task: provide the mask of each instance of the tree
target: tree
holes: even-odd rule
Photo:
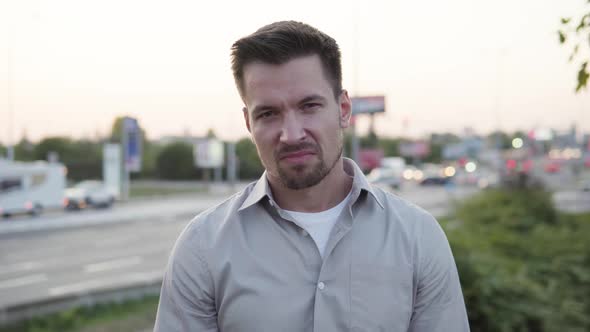
[[[378,148],[379,139],[375,133],[374,132],[370,132],[365,136],[359,137],[359,144],[361,148],[366,149],[373,149]]]
[[[506,149],[510,149],[512,145],[512,140],[510,136],[508,134],[501,131],[495,131],[491,133],[487,136],[488,145],[489,144],[495,148],[499,148],[503,150]]]
[[[40,141],[33,149],[33,159],[38,160],[46,160],[50,152],[57,153],[59,162],[63,163],[68,169],[68,178],[77,181],[88,179],[99,179],[102,175],[102,151],[100,143],[87,140],[81,140],[75,141],[65,137],[49,137]]]
[[[434,142],[430,142],[430,152],[425,156],[423,161],[429,163],[441,163],[443,158],[442,157],[443,146],[439,143]]]
[[[235,151],[239,162],[239,179],[255,179],[261,176],[264,170],[257,153],[256,147],[252,141],[248,138],[243,138],[236,143]]]
[[[189,179],[194,178],[196,174],[194,163],[193,149],[191,145],[183,142],[176,142],[164,146],[158,156],[156,162],[156,172],[159,178],[172,180]]]
[[[34,147],[33,143],[30,142],[26,136],[25,134],[14,148],[14,158],[15,160],[24,161],[33,161],[35,160],[34,155]]]
[[[217,135],[216,135],[214,130],[211,128],[207,130],[206,137],[211,139],[212,138],[217,138]]]
[[[110,142],[121,143],[122,143],[122,135],[121,137],[122,131],[123,121],[125,117],[126,116],[120,116],[116,118],[115,119],[111,128],[111,131],[109,139]],[[142,138],[142,143],[145,143],[147,141],[146,134],[143,128],[139,125]]]
[[[122,142],[121,135],[122,129],[122,125],[124,117],[120,116],[115,118],[111,127],[111,132],[109,136],[109,141],[114,143],[118,143]]]
[[[85,139],[71,141],[67,154],[62,156],[62,159],[68,168],[68,177],[77,181],[88,179],[102,179],[102,143]]]
[[[562,28],[563,29],[558,31],[559,42],[564,45],[568,40],[572,40],[572,49],[569,61],[571,62],[575,60],[581,52],[581,48],[588,50],[590,50],[590,8],[589,11],[577,19],[567,18],[561,18]],[[576,92],[587,87],[588,79],[590,76],[590,68],[589,63],[590,59],[586,59],[582,58],[578,69]],[[586,0],[588,4],[590,4],[590,0]]]
[[[132,178],[140,177],[149,178],[156,176],[157,170],[156,171],[157,157],[160,152],[160,147],[148,140],[145,130],[140,125],[140,129],[142,141],[141,148],[142,146],[142,163],[141,172],[138,174],[132,173]],[[122,127],[125,116],[119,116],[114,120],[108,140],[109,142],[122,144]]]
[[[383,150],[384,154],[384,156],[389,157],[399,156],[399,145],[400,139],[398,138],[380,138],[378,142],[378,146]]]
[[[463,140],[455,134],[446,132],[448,133],[432,133],[430,136],[428,144],[429,144],[429,153],[424,157],[423,161],[430,163],[439,163],[443,162],[443,151],[446,146],[457,144]]]
[[[145,140],[142,147],[142,165],[141,172],[137,175],[133,176],[133,178],[137,177],[148,178],[155,178],[157,175],[157,159],[160,153],[161,153],[162,147],[159,145],[149,141],[150,140]]]
[[[60,161],[64,161],[64,157],[67,159],[71,151],[71,147],[72,143],[70,139],[65,137],[48,137],[39,142],[34,148],[33,153],[35,160],[47,160],[48,155],[51,151],[57,153]]]

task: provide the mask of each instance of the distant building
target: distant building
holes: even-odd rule
[[[575,128],[571,128],[573,129],[565,132],[560,132],[554,131],[553,138],[551,144],[553,148],[558,149],[563,149],[571,147],[577,147],[576,132]]]
[[[581,146],[582,150],[589,152],[590,152],[590,133],[585,133],[587,134],[584,134],[582,139]]]
[[[449,144],[443,147],[442,155],[444,159],[449,160],[455,160],[464,157],[473,158],[477,158],[485,146],[483,138],[473,136],[473,137],[464,138],[461,142],[453,144]]]

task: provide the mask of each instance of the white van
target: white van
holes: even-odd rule
[[[61,163],[50,163],[42,161],[32,162],[16,162],[0,160],[0,216],[9,216],[14,214],[27,213],[33,215],[38,215],[45,209],[63,209],[66,202],[65,193],[67,169]]]
[[[403,178],[403,174],[406,164],[404,159],[400,157],[386,157],[380,160],[380,167],[373,169],[367,176],[368,181],[375,184],[379,184],[388,186],[394,189],[400,189],[402,182]]]

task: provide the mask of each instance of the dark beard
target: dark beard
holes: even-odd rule
[[[320,146],[307,144],[296,146],[290,146],[280,151],[283,152],[293,152],[307,148],[313,147],[319,160],[317,164],[310,166],[312,167],[311,171],[307,173],[303,173],[306,167],[299,165],[292,168],[290,173],[279,165],[279,158],[275,158],[279,177],[283,185],[292,190],[300,190],[314,186],[323,180],[335,166],[341,156],[343,147],[341,143],[339,147],[339,153],[329,166],[324,162],[323,151],[318,147]],[[295,175],[292,174],[293,171]]]

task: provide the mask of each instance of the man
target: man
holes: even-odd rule
[[[426,212],[392,194],[370,186],[360,170],[353,161],[342,157],[343,131],[350,123],[351,102],[347,92],[341,88],[340,48],[332,38],[310,26],[295,22],[277,22],[264,27],[235,43],[232,48],[232,67],[237,87],[245,106],[243,110],[244,119],[266,171],[260,179],[221,204],[198,215],[186,228],[177,241],[164,276],[155,328],[157,332],[219,331],[223,332],[246,331],[368,331],[461,332],[469,330],[465,308],[456,268],[446,237],[434,218]]]

